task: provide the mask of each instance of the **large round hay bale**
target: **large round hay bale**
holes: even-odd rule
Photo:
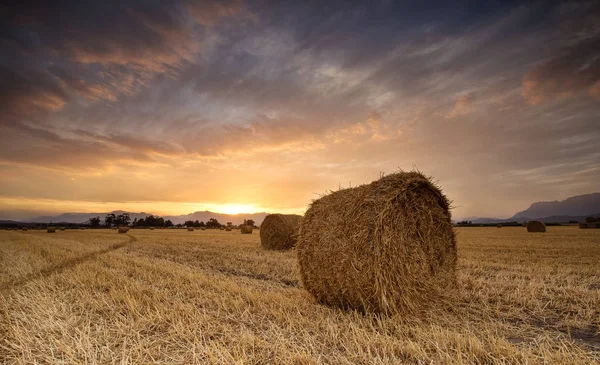
[[[55,228],[47,228],[47,233],[54,233],[56,232]]]
[[[118,233],[128,233],[129,228],[127,227],[119,227],[118,229]]]
[[[244,234],[252,234],[253,228],[251,225],[242,225],[241,228],[241,233]]]
[[[193,227],[189,227],[188,226],[187,231],[194,231],[194,228]]]
[[[457,256],[455,236],[449,209],[449,201],[439,188],[420,172],[398,172],[362,186],[336,191],[313,202],[301,221],[297,246],[297,254],[303,286],[321,303],[368,312],[378,312],[390,314],[419,313],[442,302],[450,290],[456,287],[456,266]]]
[[[303,216],[291,214],[286,215],[282,214],[268,214],[261,225],[260,236],[262,247],[266,249],[280,250],[290,249],[296,245],[299,223]]]
[[[539,221],[531,221],[527,222],[527,231],[530,232],[546,232],[546,226],[543,222]]]
[[[228,227],[225,227],[225,231],[232,231],[232,228],[230,226],[226,226]]]

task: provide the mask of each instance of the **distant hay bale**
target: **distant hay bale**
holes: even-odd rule
[[[194,228],[192,227],[188,227],[187,230],[190,231],[194,231]]]
[[[227,231],[232,231],[232,228],[229,226],[228,226],[224,229]]]
[[[47,228],[47,233],[54,233],[56,232],[55,228],[50,227],[52,228]]]
[[[25,226],[24,228],[23,226],[22,231],[27,231],[28,230]]]
[[[59,230],[61,231],[65,231],[66,228],[64,227],[60,227]]]
[[[298,229],[302,216],[291,214],[286,215],[282,214],[268,214],[261,225],[260,236],[261,244],[264,249],[281,250],[290,249],[296,245]]]
[[[252,234],[253,228],[251,225],[242,225],[240,229],[242,234]]]
[[[148,229],[153,230],[155,229],[155,227],[151,227]]]
[[[367,312],[392,314],[419,313],[442,302],[456,286],[456,269],[457,255],[455,235],[449,210],[450,202],[438,187],[420,172],[399,172],[384,177],[369,184],[337,191],[316,200],[312,203],[301,221],[297,245],[297,256],[303,285],[320,303]]]
[[[497,227],[498,228],[502,228],[502,225],[501,224],[497,224],[496,228]]]
[[[202,226],[201,230],[204,231],[207,229],[203,227]]]
[[[119,227],[118,229],[118,233],[128,233],[129,228],[127,227]]]
[[[535,221],[531,221],[527,222],[527,231],[530,232],[546,232],[546,226],[543,222],[533,220]]]

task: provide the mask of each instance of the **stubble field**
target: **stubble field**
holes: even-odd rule
[[[301,288],[294,251],[270,252],[261,250],[258,232],[242,236],[239,231],[131,230],[125,235],[112,230],[58,231],[55,235],[40,231],[0,231],[0,363],[14,364],[138,364],[142,363],[211,364],[473,364],[511,364],[515,363],[580,364],[600,363],[600,230],[580,230],[574,227],[549,227],[546,233],[527,233],[524,228],[458,228],[459,286],[453,304],[424,318],[381,317],[320,306]]]

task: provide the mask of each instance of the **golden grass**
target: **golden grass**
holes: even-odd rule
[[[531,235],[522,227],[505,227],[501,230],[490,228],[457,228],[459,287],[455,308],[431,313],[423,319],[366,315],[319,305],[299,285],[295,251],[262,251],[258,235],[233,235],[210,229],[191,236],[180,230],[134,230],[118,236],[111,230],[67,231],[56,236],[34,231],[0,231],[0,363],[15,364],[115,363],[246,364],[373,364],[406,363],[470,364],[475,363],[498,364],[512,363],[587,364],[600,362],[600,231],[565,227],[549,227],[545,235]]]

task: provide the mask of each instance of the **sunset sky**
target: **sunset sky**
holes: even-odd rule
[[[200,210],[234,213],[242,211],[303,212],[311,200],[332,189],[370,182],[385,173],[416,168],[436,179],[454,204],[453,217],[485,216],[508,217],[535,201],[562,199],[574,195],[600,191],[600,8],[598,2],[481,2],[417,2],[255,1],[207,2],[185,1],[78,1],[34,2],[0,8],[0,219],[23,219],[47,213],[109,211],[117,209],[165,214],[182,214]]]

